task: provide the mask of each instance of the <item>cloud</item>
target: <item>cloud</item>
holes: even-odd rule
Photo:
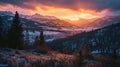
[[[119,6],[120,1],[118,0],[108,0],[110,1],[104,0],[0,0],[0,12],[1,10],[6,11],[8,11],[15,12],[16,10],[19,11],[20,14],[31,15],[35,14],[36,13],[43,15],[54,16],[61,19],[74,20],[79,20],[80,18],[87,19],[97,18],[105,16],[107,13],[107,15],[112,14],[114,14],[114,12],[119,11],[120,7],[119,9],[120,5]],[[111,9],[115,11],[111,13],[110,13],[109,9]]]
[[[11,4],[11,5],[23,8],[31,9],[35,9],[33,8],[35,7],[29,4],[25,4],[28,2],[29,3],[32,1],[30,0],[0,0],[0,3],[1,5],[6,4]]]
[[[34,9],[36,7],[33,5],[37,4],[41,4],[47,6],[59,7],[64,8],[74,9],[74,10],[82,8],[82,9],[85,8],[83,9],[88,9],[101,10],[109,8],[115,10],[119,10],[120,8],[119,9],[120,5],[120,0],[0,0],[1,3],[10,4],[24,8],[30,9]]]

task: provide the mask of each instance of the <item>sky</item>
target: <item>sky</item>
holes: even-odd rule
[[[0,0],[0,11],[10,11],[14,12],[17,11],[21,14],[30,15],[36,14],[36,13],[46,16],[46,15],[50,16],[54,16],[60,19],[75,21],[82,19],[91,19],[98,18],[102,17],[106,15],[115,14],[120,12],[119,9],[120,11],[120,0]]]

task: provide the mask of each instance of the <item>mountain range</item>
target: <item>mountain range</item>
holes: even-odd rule
[[[38,33],[42,30],[44,30],[44,33],[46,40],[50,41],[54,39],[63,38],[77,34],[85,31],[89,31],[101,28],[115,23],[119,23],[118,21],[120,20],[120,16],[112,16],[100,18],[96,19],[92,21],[87,22],[87,21],[83,23],[75,24],[68,22],[64,20],[62,20],[52,16],[44,16],[39,14],[29,15],[21,15],[20,13],[20,18],[22,19],[20,19],[23,25],[24,30],[29,30],[29,33],[30,35],[35,37],[35,36],[40,34]],[[0,11],[0,17],[2,17],[2,19],[4,22],[4,26],[5,28],[3,29],[9,29],[10,26],[14,15],[12,12],[6,11]]]

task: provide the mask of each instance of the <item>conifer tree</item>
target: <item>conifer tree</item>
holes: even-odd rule
[[[39,39],[39,45],[41,45],[45,44],[44,35],[43,36],[43,31],[41,31]]]
[[[35,48],[45,44],[44,35],[43,36],[43,31],[41,31],[40,34],[40,36],[36,36],[34,44],[35,46]]]
[[[13,23],[12,23],[11,27],[8,32],[8,42],[9,46],[7,47],[10,47],[14,49],[23,49],[23,43],[24,45],[23,41],[24,43],[23,38],[23,31],[22,24],[21,24],[18,12],[16,10],[16,13],[13,19]]]
[[[3,35],[2,37],[3,33],[3,24],[1,16],[0,18],[0,47],[3,47]]]
[[[39,44],[39,37],[37,35],[34,42],[34,46],[36,49]]]
[[[86,44],[85,47],[86,50],[89,54],[91,52],[90,45],[91,44]]]
[[[39,36],[36,36],[34,43],[35,48],[41,47],[40,46],[45,44],[44,38],[43,31],[41,31]]]
[[[116,49],[113,49],[112,56],[113,59],[116,60],[118,59]]]
[[[43,31],[41,31],[40,34],[39,38],[38,35],[35,40],[35,47],[36,51],[43,53],[48,53],[46,52],[50,51],[50,49],[45,43],[44,34],[43,36]]]
[[[67,54],[68,53],[67,48],[68,47],[64,47],[63,49],[63,53]]]
[[[29,46],[28,45],[30,44],[30,40],[29,35],[30,37],[29,32],[30,31],[26,30],[25,42],[25,45]]]

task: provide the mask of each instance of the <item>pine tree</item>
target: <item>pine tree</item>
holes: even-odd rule
[[[90,45],[91,44],[86,44],[85,47],[86,50],[89,54],[91,52]]]
[[[16,10],[16,13],[13,19],[13,23],[12,23],[11,27],[8,32],[8,42],[9,46],[7,47],[10,47],[14,49],[23,49],[23,43],[24,45],[23,41],[24,43],[23,38],[23,30],[22,25],[20,21],[18,12]]]
[[[50,49],[45,43],[43,32],[42,30],[40,33],[40,36],[38,37],[36,37],[35,42],[35,47],[36,51],[43,53],[48,53],[46,52],[50,51]]]
[[[82,52],[84,56],[89,56],[87,55],[91,54],[90,44],[85,44],[82,49]]]
[[[39,44],[39,37],[37,35],[34,42],[34,46],[36,49]]]
[[[0,19],[0,47],[3,47],[3,24],[1,16]]]
[[[80,67],[82,67],[83,63],[82,65],[83,60],[84,60],[82,55],[82,51],[80,49],[78,59],[79,62],[78,63]]]
[[[26,44],[28,46],[30,43],[30,39],[29,38],[30,34],[29,36],[29,32],[30,31],[26,30],[25,42],[25,46]]]
[[[40,41],[39,45],[41,45],[45,44],[44,35],[43,36],[43,31],[41,31],[39,39],[39,43]]]
[[[67,48],[68,47],[64,47],[63,49],[63,53],[66,54],[68,53]]]
[[[112,53],[112,57],[115,61],[116,60],[118,59],[116,49],[111,50],[113,51]]]
[[[40,36],[36,36],[34,44],[35,48],[37,48],[45,44],[44,35],[43,36],[43,31],[41,31],[40,34]]]

